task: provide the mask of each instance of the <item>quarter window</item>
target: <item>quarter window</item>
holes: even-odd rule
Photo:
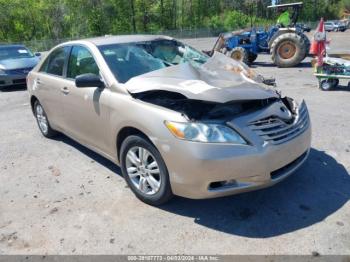
[[[91,73],[97,75],[99,75],[99,69],[95,61],[95,60],[87,48],[80,46],[73,46],[69,60],[69,61],[67,73],[67,77],[70,78],[75,79],[77,75],[78,76],[82,74]]]

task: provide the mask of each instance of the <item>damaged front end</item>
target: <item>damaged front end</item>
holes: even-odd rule
[[[257,74],[245,65],[229,58],[219,53],[215,53],[208,61],[200,66],[195,66],[190,63],[185,63],[155,71],[130,79],[126,84],[128,90],[134,98],[179,112],[185,116],[189,121],[210,121],[215,120],[226,121],[238,116],[252,112],[261,110],[277,102],[283,103],[291,116],[296,116],[296,105],[291,98],[281,98],[280,94],[275,90],[264,85],[265,81],[272,83],[273,81],[264,79],[263,77]]]
[[[304,100],[299,106],[292,98],[286,97],[278,97],[250,100],[231,101],[223,103],[189,99],[179,93],[158,90],[139,93],[133,96],[137,99],[181,113],[188,121],[187,123],[178,123],[169,121],[165,121],[166,127],[177,137],[181,139],[200,142],[231,143],[244,145],[255,143],[263,144],[267,142],[271,144],[278,144],[283,143],[297,136],[305,131],[309,126],[309,118],[307,108]],[[252,137],[260,137],[259,142]]]
[[[270,98],[250,100],[231,101],[224,103],[213,102],[193,99],[190,99],[179,93],[161,90],[152,90],[134,94],[133,97],[140,100],[179,112],[185,116],[190,121],[201,121],[220,120],[224,121],[240,115],[241,114],[257,111],[266,107],[279,100],[279,98],[274,97]],[[286,105],[290,106],[289,99],[285,98],[281,101],[285,101]]]

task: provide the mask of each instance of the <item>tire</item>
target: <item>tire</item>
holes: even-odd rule
[[[251,64],[255,61],[258,56],[259,55],[249,52],[248,56],[248,60],[249,64]]]
[[[34,102],[33,110],[34,114],[40,131],[41,131],[42,135],[46,137],[47,138],[51,138],[57,135],[59,133],[58,132],[51,128],[49,121],[44,109],[38,100]]]
[[[233,48],[228,54],[231,58],[237,61],[242,62],[246,64],[249,64],[248,56],[248,52],[242,47],[235,47],[237,48]]]
[[[165,203],[173,197],[167,168],[164,161],[159,152],[149,140],[141,136],[133,135],[128,137],[123,141],[120,152],[120,156],[122,173],[126,182],[137,198],[150,205],[157,206]],[[139,155],[146,156],[146,158],[141,157]]]
[[[306,52],[305,51],[305,56],[304,58],[308,56],[310,51],[311,43],[308,37],[304,34],[300,34],[301,37],[303,38]]]
[[[334,88],[339,84],[339,80],[337,79],[328,79],[320,81],[319,86],[319,88],[323,91],[328,91],[332,89],[333,88]]]
[[[271,46],[271,50],[272,60],[277,66],[282,68],[293,67],[297,65],[305,58],[306,54],[306,46],[304,40],[304,38],[297,34],[293,33],[286,33],[277,37],[273,42]]]

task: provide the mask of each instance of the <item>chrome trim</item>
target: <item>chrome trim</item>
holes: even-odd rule
[[[294,119],[292,123],[288,123],[280,118],[276,116],[272,116],[252,122],[248,123],[248,127],[258,135],[265,141],[274,144],[280,144],[292,139],[304,132],[308,128],[310,123],[307,108],[305,102],[302,102]]]

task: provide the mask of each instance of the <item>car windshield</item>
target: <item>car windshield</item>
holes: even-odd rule
[[[24,47],[20,46],[12,46],[10,47],[0,47],[0,60],[12,59],[25,58],[30,58],[34,57],[33,53],[31,51]]]
[[[111,70],[120,83],[126,83],[130,78],[166,67],[188,62],[197,67],[206,62],[208,58],[208,56],[198,51],[193,48],[175,40],[168,40],[160,39],[160,40],[137,42],[122,44],[116,44],[99,46],[100,50]]]

